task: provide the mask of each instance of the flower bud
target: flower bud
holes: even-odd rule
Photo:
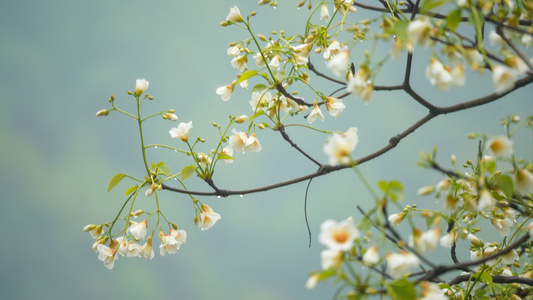
[[[88,224],[90,225],[86,225],[83,229],[84,232],[87,232],[95,228],[97,226],[94,224]]]
[[[141,209],[136,211],[130,214],[133,216],[137,216],[141,215],[144,211]]]
[[[245,122],[248,118],[246,115],[242,115],[240,116],[235,119],[236,123],[241,124]]]
[[[149,85],[149,81],[148,81],[144,79],[138,79],[136,80],[135,93],[138,97],[139,96],[144,93],[147,89]]]

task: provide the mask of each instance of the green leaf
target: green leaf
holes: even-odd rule
[[[393,300],[409,300],[416,299],[416,291],[413,283],[406,279],[401,279],[387,284],[386,288],[389,294]]]
[[[111,180],[109,184],[108,191],[108,192],[112,190],[126,175],[122,173],[117,173]]]
[[[226,154],[226,153],[221,152],[219,153],[218,154],[218,159],[235,159],[231,156]]]
[[[249,70],[245,72],[240,76],[240,77],[238,82],[236,83],[241,83],[241,82],[246,80],[258,74],[257,70]]]
[[[126,190],[125,195],[126,196],[127,196],[134,191],[140,186],[136,185],[134,186],[132,186]]]
[[[281,82],[282,81],[287,77],[287,72],[286,70],[282,70],[278,72],[274,72],[274,76],[277,80]]]
[[[396,36],[402,40],[408,40],[407,29],[409,23],[408,21],[400,20],[395,20],[394,23],[394,27],[389,30],[387,30],[387,33],[392,34]]]
[[[188,178],[195,173],[195,171],[197,168],[197,166],[191,165],[187,166],[186,166],[182,169],[181,174],[182,180],[184,181]]]
[[[479,272],[474,275],[474,278],[479,278],[479,280],[490,285],[493,281],[493,279],[491,275],[486,272]]]
[[[454,10],[449,13],[446,19],[447,23],[447,26],[454,32],[461,20],[461,10],[460,8]]]
[[[257,117],[262,115],[266,113],[262,110],[257,110],[259,111],[256,111],[253,115],[249,117],[247,121],[249,121],[256,118]]]
[[[482,164],[485,170],[490,173],[493,174],[495,170],[497,165],[496,166],[496,161],[493,159],[488,159],[486,160],[482,160]]]
[[[391,198],[391,200],[395,201],[398,199],[403,199],[403,186],[401,182],[395,180],[388,182],[382,180],[378,182],[378,186],[385,194],[386,195]]]
[[[388,183],[386,181],[382,180],[377,183],[379,188],[384,192],[387,193],[388,191]]]
[[[426,221],[427,229],[429,230],[431,227],[435,222],[435,221],[439,216],[438,214],[434,213],[430,216],[426,217]]]
[[[389,192],[391,197],[393,201],[396,201],[398,199],[403,199],[403,191],[404,193],[403,185],[401,182],[393,180],[394,181],[389,182]]]
[[[420,7],[420,11],[427,11],[442,5],[448,2],[447,0],[427,0],[423,1]]]
[[[167,165],[161,165],[163,166],[158,166],[158,168],[164,175],[169,176],[171,175],[171,168]]]
[[[501,175],[496,177],[496,180],[497,184],[506,196],[508,198],[512,198],[514,189],[513,181],[511,177],[507,175]]]
[[[267,86],[263,84],[259,84],[255,85],[251,90],[251,93],[255,92],[259,92],[264,90],[267,89]]]

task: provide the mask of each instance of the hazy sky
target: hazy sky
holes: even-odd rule
[[[209,151],[217,134],[210,123],[226,124],[228,115],[251,114],[248,91],[238,90],[229,102],[222,102],[214,89],[231,82],[237,72],[231,66],[226,51],[228,43],[248,37],[242,29],[220,27],[230,8],[236,3],[244,15],[257,10],[253,25],[262,35],[284,28],[289,35],[303,32],[306,10],[296,10],[295,4],[281,3],[278,9],[257,6],[254,1],[156,1],[49,1],[1,1],[0,6],[0,118],[3,143],[0,156],[2,201],[0,216],[3,240],[0,252],[0,298],[5,299],[206,299],[211,296],[220,299],[329,299],[337,286],[323,283],[314,291],[307,291],[304,286],[310,270],[320,268],[320,251],[324,249],[317,241],[319,224],[327,219],[361,218],[355,205],[371,205],[371,198],[352,171],[347,170],[314,180],[309,190],[308,215],[313,235],[313,246],[309,249],[303,209],[306,182],[269,192],[223,199],[200,198],[222,215],[222,220],[207,232],[201,232],[193,223],[194,211],[188,196],[161,192],[162,209],[188,233],[188,240],[175,255],[162,257],[157,253],[159,242],[155,240],[156,256],[153,260],[120,258],[112,271],[106,269],[91,248],[93,240],[81,230],[86,224],[112,220],[123,202],[127,183],[107,194],[107,184],[115,173],[122,172],[142,176],[143,168],[135,123],[124,115],[112,114],[105,118],[95,118],[96,111],[109,107],[107,100],[112,92],[121,108],[134,109],[125,91],[134,89],[135,79],[144,78],[150,81],[149,93],[156,99],[145,107],[148,114],[173,107],[182,122],[194,121],[191,136],[206,136],[205,152]],[[420,151],[430,151],[437,145],[444,164],[454,152],[461,161],[475,158],[477,142],[465,139],[468,132],[485,132],[491,135],[503,135],[498,119],[512,113],[531,114],[531,86],[488,106],[437,118],[400,143],[395,150],[361,167],[371,185],[382,179],[402,179],[408,196],[403,204],[419,203],[434,207],[434,201],[415,197],[417,187],[436,183],[442,176],[415,166]],[[360,141],[354,155],[361,157],[386,145],[389,139],[427,113],[401,93],[380,92],[368,106],[352,97],[346,99],[347,110],[339,119],[313,124],[319,127],[345,131],[351,125],[359,128]],[[316,167],[303,159],[273,131],[258,132],[263,145],[263,152],[240,155],[233,165],[222,165],[215,177],[221,188],[236,189],[258,187],[314,172]],[[435,92],[422,75],[429,56],[421,52],[416,61],[413,83],[435,104],[444,106],[492,91],[489,78],[467,77],[467,86],[455,92]],[[326,136],[291,127],[288,132],[296,143],[326,163],[327,157],[321,152]],[[157,118],[146,126],[146,142],[179,145],[167,133],[176,124]],[[176,171],[188,163],[186,158],[161,149],[148,149],[149,160],[164,161]],[[385,82],[400,82],[403,63],[397,62],[377,77]],[[209,191],[210,187],[191,177],[190,184],[193,189]],[[526,153],[530,142],[517,142],[517,151]],[[355,45],[353,60],[368,43]],[[319,56],[315,56],[316,66],[327,72]]]

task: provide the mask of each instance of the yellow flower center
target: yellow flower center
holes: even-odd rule
[[[490,146],[491,150],[495,153],[497,153],[502,152],[504,147],[502,142],[500,141],[494,141]]]
[[[343,230],[342,231],[338,231],[334,232],[333,237],[333,238],[337,243],[342,244],[346,242],[348,240],[349,236],[347,232]]]

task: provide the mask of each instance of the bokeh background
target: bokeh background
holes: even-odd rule
[[[112,176],[120,171],[142,177],[143,168],[136,125],[132,119],[116,113],[104,118],[95,118],[96,111],[109,107],[107,100],[114,93],[118,106],[131,111],[133,100],[125,91],[134,90],[135,78],[145,78],[151,82],[148,91],[156,99],[145,106],[146,114],[175,107],[180,121],[193,121],[192,139],[200,135],[208,140],[203,149],[207,153],[216,141],[217,133],[210,123],[226,124],[228,115],[250,114],[249,92],[238,88],[229,102],[222,102],[214,89],[231,82],[237,72],[231,66],[226,51],[228,43],[248,38],[244,29],[220,27],[231,6],[238,5],[243,15],[258,11],[252,22],[256,32],[268,36],[271,30],[285,29],[288,35],[303,33],[307,9],[296,10],[296,1],[281,1],[278,9],[257,6],[255,1],[60,1],[0,1],[0,133],[3,141],[0,148],[1,190],[0,226],[2,234],[0,252],[0,299],[329,299],[338,286],[330,282],[308,292],[304,286],[310,270],[320,268],[320,251],[324,249],[317,241],[319,224],[329,218],[340,220],[353,216],[356,221],[362,219],[355,206],[371,207],[373,199],[353,172],[346,170],[315,179],[309,188],[308,213],[313,241],[310,249],[303,209],[306,183],[242,197],[199,198],[222,215],[222,220],[204,233],[193,225],[194,212],[189,198],[185,195],[161,193],[162,208],[167,216],[188,232],[188,240],[175,255],[161,257],[158,253],[159,239],[154,239],[155,256],[153,260],[120,257],[112,271],[106,269],[91,248],[93,240],[81,230],[87,224],[111,221],[124,201],[123,192],[130,184],[122,184],[108,194],[106,188]],[[416,188],[439,182],[442,175],[415,166],[421,151],[430,151],[438,145],[441,162],[449,167],[449,156],[455,153],[459,162],[476,157],[477,141],[467,140],[466,135],[472,131],[501,136],[500,118],[515,113],[524,116],[532,112],[531,87],[527,87],[487,106],[437,118],[401,142],[396,149],[360,167],[373,187],[378,180],[402,179],[406,190],[405,204],[439,208],[434,199],[416,197]],[[368,106],[350,96],[345,100],[347,109],[341,117],[315,123],[318,127],[344,131],[353,125],[359,128],[360,142],[354,154],[359,158],[386,145],[389,139],[427,113],[401,92],[379,92]],[[273,131],[258,132],[263,152],[239,155],[232,165],[221,164],[214,179],[222,189],[243,189],[271,184],[315,171],[315,166],[301,157]],[[437,105],[449,105],[493,91],[490,78],[468,74],[467,86],[451,92],[435,92],[423,76],[430,54],[418,48],[412,80],[421,94]],[[289,128],[288,132],[296,143],[323,162],[328,160],[321,150],[327,136],[299,128]],[[145,126],[146,142],[180,146],[179,141],[169,139],[168,130],[177,124],[156,117]],[[176,171],[190,162],[186,158],[162,149],[148,149],[149,159],[156,162],[163,160]],[[390,63],[378,76],[379,84],[400,83],[404,62]],[[524,133],[515,145],[519,154],[531,159],[531,136]],[[365,49],[371,49],[373,41],[354,45],[352,57],[356,65]],[[188,182],[191,189],[210,191],[209,187],[192,177]],[[150,208],[153,198],[141,197],[137,202]],[[313,56],[316,67],[327,72],[319,56]],[[332,91],[338,87],[318,84],[319,80],[312,76],[312,82]],[[375,17],[359,11],[357,18]],[[312,96],[303,88],[300,96]],[[387,54],[378,47],[377,56]],[[299,116],[294,122],[306,122]]]

